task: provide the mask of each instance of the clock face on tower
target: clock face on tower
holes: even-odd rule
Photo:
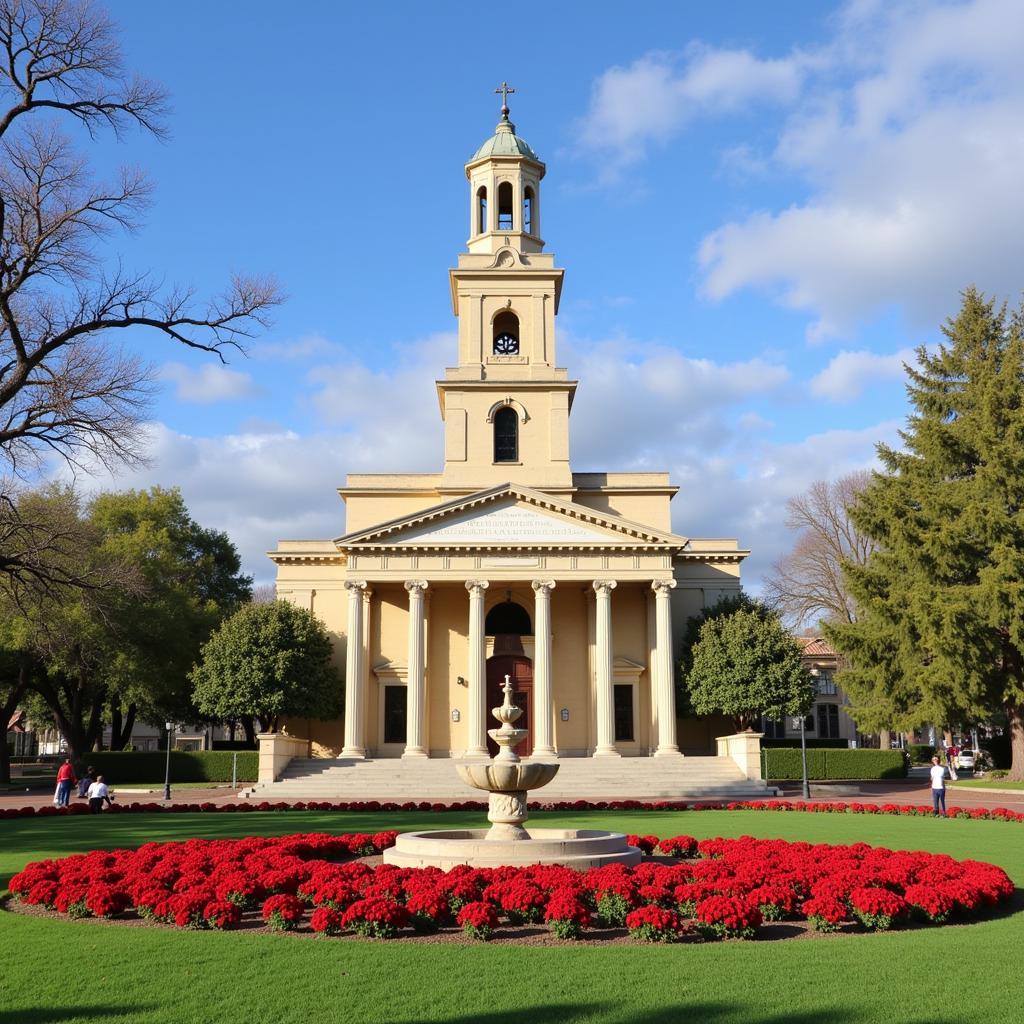
[[[515,355],[519,353],[519,343],[517,337],[509,333],[501,333],[495,337],[493,344],[493,353],[499,355]]]

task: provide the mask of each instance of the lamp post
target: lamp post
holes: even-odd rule
[[[164,800],[169,802],[171,799],[170,774],[171,739],[173,727],[173,723],[168,720],[165,724],[167,735],[166,744],[167,742],[164,794]]]
[[[801,745],[802,777],[802,796],[804,800],[810,801],[810,793],[807,766],[805,724],[805,715],[794,716],[793,726],[799,725]]]

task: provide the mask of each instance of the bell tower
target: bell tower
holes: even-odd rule
[[[445,460],[442,488],[462,493],[510,481],[571,498],[573,487],[569,462],[568,419],[576,385],[556,363],[555,323],[564,271],[556,267],[553,254],[546,253],[540,233],[541,188],[546,168],[530,145],[518,135],[509,117],[508,96],[515,91],[503,82],[496,92],[502,94],[501,118],[492,137],[483,143],[465,166],[470,202],[470,232],[466,250],[449,273],[453,310],[458,320],[458,365],[447,369],[437,386],[445,432]]]

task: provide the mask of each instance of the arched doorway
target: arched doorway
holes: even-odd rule
[[[494,654],[487,662],[487,702],[486,707],[487,729],[496,728],[499,724],[490,713],[491,709],[502,704],[504,697],[503,690],[505,675],[509,676],[513,689],[512,702],[524,712],[514,725],[518,728],[527,730],[527,735],[515,750],[522,757],[529,756],[533,747],[532,712],[532,691],[533,685],[532,660],[523,653],[522,636],[532,636],[533,630],[529,614],[523,606],[511,600],[510,592],[508,599],[494,605],[486,616],[485,633],[494,639]],[[492,757],[499,752],[498,746],[488,736],[488,748]]]
[[[504,697],[503,688],[506,674],[510,678],[513,688],[512,703],[522,709],[523,715],[514,723],[514,728],[527,729],[527,735],[515,749],[522,758],[532,753],[533,746],[532,727],[532,690],[533,686],[532,663],[525,655],[505,654],[490,658],[487,662],[487,709],[488,729],[501,727],[490,713],[491,709],[502,704]],[[498,745],[488,736],[488,750],[493,758],[499,751]]]

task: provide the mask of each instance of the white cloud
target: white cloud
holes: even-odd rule
[[[727,173],[768,176],[803,195],[788,205],[752,210],[709,231],[698,251],[703,294],[718,301],[748,287],[764,291],[783,306],[809,314],[811,341],[847,335],[863,322],[896,308],[917,324],[931,326],[955,310],[959,290],[972,283],[990,293],[1012,297],[1020,287],[1018,268],[1024,263],[1024,191],[1018,182],[1024,161],[1024,133],[1019,129],[1024,102],[1024,4],[1014,0],[890,4],[852,0],[831,20],[832,34],[820,47],[765,58],[749,51],[690,46],[682,60],[663,52],[648,54],[626,67],[612,67],[595,80],[589,113],[581,123],[582,141],[600,155],[604,181],[685,129],[695,115],[724,115],[770,101],[782,109],[782,122],[761,121],[756,136],[724,143],[721,162]],[[765,150],[763,132],[776,132]]]
[[[786,307],[809,312],[815,318],[808,335],[814,340],[849,333],[857,324],[888,308],[903,308],[915,322],[931,324],[953,311],[959,290],[972,282],[989,292],[1010,296],[1020,287],[1017,269],[1024,260],[1024,192],[1019,185],[1019,168],[1024,162],[1024,136],[1019,129],[1024,100],[1024,64],[1019,57],[1024,34],[1024,6],[1014,0],[976,0],[970,3],[938,5],[850,5],[835,37],[820,53],[804,94],[792,107],[772,153],[765,157],[777,172],[804,179],[809,196],[781,210],[761,210],[717,228],[704,239],[699,252],[705,294],[718,300],[749,286],[767,291]]]
[[[649,143],[665,141],[696,115],[734,110],[756,101],[790,101],[798,90],[803,72],[801,59],[795,55],[782,60],[761,60],[746,50],[730,50],[691,45],[683,55],[660,52],[647,54],[627,67],[612,67],[602,74],[593,85],[589,111],[576,127],[582,144],[604,154],[611,153],[617,166],[639,159]]]
[[[257,360],[289,361],[304,361],[339,354],[344,351],[342,347],[315,331],[305,335],[280,341],[260,341],[249,347],[249,354]]]
[[[160,369],[160,378],[174,385],[176,398],[180,401],[203,404],[257,397],[262,393],[248,373],[232,370],[222,365],[207,363],[197,367],[191,367],[175,362],[167,362]]]
[[[904,349],[892,355],[881,355],[866,351],[842,351],[833,357],[827,366],[811,379],[810,386],[812,394],[841,403],[858,399],[871,384],[877,381],[901,378],[904,374],[904,364],[915,364],[915,355],[913,349]]]

